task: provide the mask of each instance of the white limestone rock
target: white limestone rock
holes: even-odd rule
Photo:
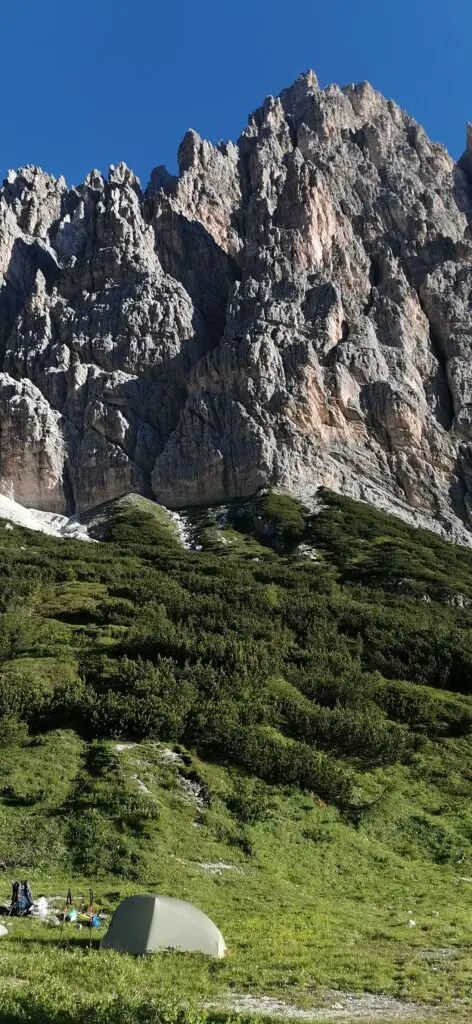
[[[458,165],[405,113],[366,84],[321,89],[311,71],[253,113],[238,143],[210,144],[190,130],[179,147],[179,176],[157,167],[145,192],[126,164],[111,165],[107,180],[95,169],[74,189],[33,167],[9,174],[0,193],[0,490],[34,508],[70,513],[135,488],[171,507],[247,495],[261,486],[280,485],[307,497],[324,484],[467,542],[472,535],[472,376],[470,350],[472,331],[472,182],[469,144]]]

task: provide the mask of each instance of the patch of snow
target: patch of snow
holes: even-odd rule
[[[88,536],[86,528],[75,519],[55,513],[51,513],[25,507],[8,497],[0,495],[0,519],[6,519],[5,529],[11,530],[16,525],[57,537],[78,539],[91,542],[92,538]]]
[[[119,752],[132,748],[136,746],[136,743],[129,742],[131,743],[119,743],[115,745],[115,750]]]

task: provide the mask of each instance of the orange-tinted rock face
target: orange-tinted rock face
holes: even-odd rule
[[[312,72],[255,111],[238,143],[213,145],[188,131],[179,150],[178,178],[157,167],[145,192],[126,165],[112,166],[107,182],[95,170],[75,189],[31,167],[9,175],[0,194],[0,491],[38,508],[71,511],[134,488],[174,507],[245,495],[264,485],[281,485],[307,496],[322,483],[467,540],[472,479],[472,186],[466,153],[458,166],[408,116],[365,84],[320,90]]]

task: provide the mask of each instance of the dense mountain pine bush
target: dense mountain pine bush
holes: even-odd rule
[[[60,540],[18,528],[0,531],[0,744],[5,745],[60,727],[74,727],[83,738],[163,739],[188,746],[210,758],[240,765],[262,781],[296,785],[346,809],[351,804],[354,775],[364,767],[409,761],[426,741],[465,735],[472,725],[472,552],[341,497],[323,491],[320,509],[313,515],[288,496],[267,493],[225,509],[192,513],[200,550],[185,550],[165,515],[137,497],[108,504],[96,529],[102,543]],[[118,774],[113,813],[146,829],[138,807],[121,807]],[[250,817],[258,793],[238,795],[239,814]],[[88,793],[80,788],[82,805]]]

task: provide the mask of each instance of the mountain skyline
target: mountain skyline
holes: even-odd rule
[[[335,5],[314,5],[307,0],[295,0],[288,12],[281,0],[239,3],[237,13],[209,0],[196,7],[186,0],[174,7],[144,0],[133,16],[124,0],[101,0],[94,8],[93,23],[57,0],[40,4],[8,5],[2,13],[3,71],[6,100],[2,113],[2,150],[0,156],[0,178],[10,169],[32,164],[75,185],[94,167],[106,172],[110,164],[124,160],[145,183],[153,166],[162,163],[175,171],[177,147],[189,126],[213,142],[238,138],[254,105],[268,95],[276,95],[308,67],[314,69],[322,86],[369,80],[374,88],[400,105],[457,159],[462,151],[465,121],[472,119],[469,44],[472,15],[464,0],[448,3],[399,0],[392,9],[367,0],[353,6],[344,0]]]

